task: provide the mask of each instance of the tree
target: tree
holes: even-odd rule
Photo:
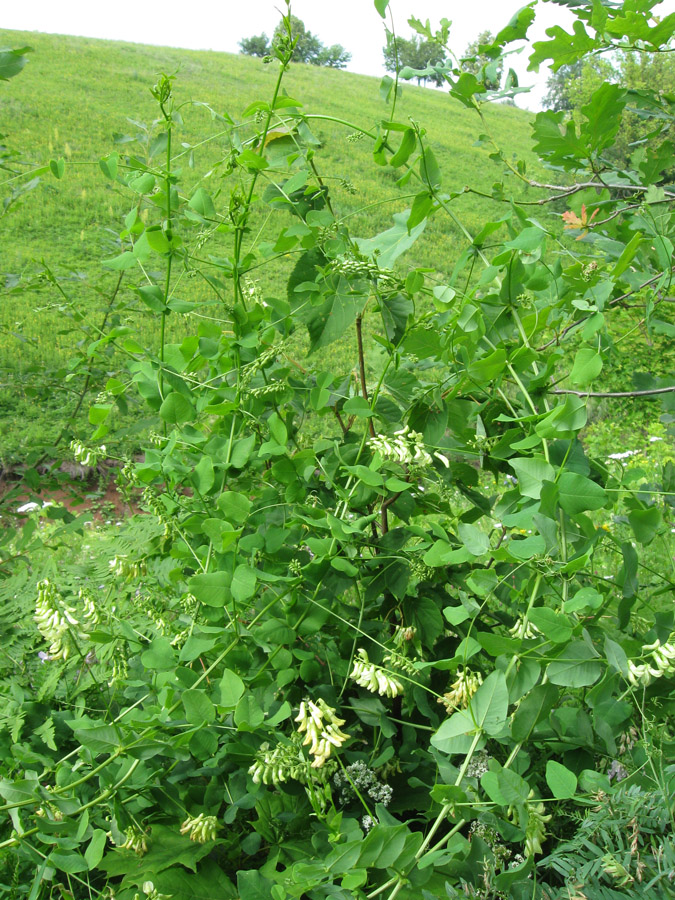
[[[297,17],[290,15],[290,39],[295,41],[292,58],[296,62],[301,62],[321,66],[341,69],[345,68],[351,59],[351,54],[342,45],[336,44],[329,46],[325,46],[316,35],[306,29],[304,22]],[[245,38],[239,43],[242,53],[253,56],[263,57],[271,55],[276,47],[282,48],[289,39],[288,23],[284,24],[283,19],[276,28],[270,41],[266,34]]]
[[[488,29],[479,34],[475,41],[469,44],[461,58],[462,68],[475,76],[478,80],[483,82],[488,90],[499,90],[504,67],[503,58],[494,58],[483,50],[494,43],[495,38]]]
[[[341,69],[345,68],[351,59],[351,54],[345,48],[338,44],[327,47],[323,47],[316,59],[311,61],[318,65],[328,67]]]
[[[264,57],[270,55],[271,51],[271,46],[270,41],[266,34],[262,33],[261,35],[253,36],[249,38],[244,38],[239,43],[242,54],[257,57]]]
[[[555,112],[572,110],[573,106],[571,95],[571,86],[581,78],[583,65],[580,60],[572,64],[562,66],[547,79],[547,92],[542,102],[544,107]]]
[[[414,36],[409,39],[394,37],[388,33],[387,44],[383,49],[385,68],[388,72],[395,72],[407,67],[417,70],[424,70],[431,64],[443,59],[445,55],[442,46],[433,41]],[[443,84],[444,78],[438,72],[427,75],[416,75],[418,84],[429,81],[437,85]]]
[[[620,117],[620,123],[614,143],[606,152],[607,158],[624,167],[630,164],[631,155],[651,136],[657,145],[667,138],[671,140],[675,139],[675,128],[660,116],[656,119],[651,116],[648,108],[637,109],[641,106],[640,97],[650,90],[662,97],[675,91],[675,60],[668,54],[624,51],[618,53],[612,62],[596,57],[587,58],[559,68],[547,81],[548,91],[542,102],[545,107],[554,111],[566,111],[578,123],[585,119],[583,109],[590,101],[594,92],[604,83],[613,83],[636,93]]]

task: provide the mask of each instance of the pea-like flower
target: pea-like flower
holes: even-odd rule
[[[628,660],[628,681],[633,686],[648,686],[652,680],[675,673],[675,645],[669,641],[662,645],[658,639],[651,644],[643,646],[642,651],[652,658],[642,663],[636,663],[632,660]]]
[[[191,841],[199,843],[205,843],[209,841],[215,840],[218,827],[219,827],[216,816],[206,816],[201,812],[197,817],[189,817],[181,824],[180,833],[184,835],[189,835]]]
[[[41,635],[49,644],[49,658],[66,660],[79,641],[84,641],[88,639],[87,631],[95,625],[98,619],[93,602],[81,592],[81,598],[84,604],[84,611],[80,616],[75,608],[65,603],[54,586],[47,578],[37,583],[36,609],[34,619]]]
[[[472,672],[466,667],[458,671],[456,680],[452,684],[450,690],[443,695],[438,701],[446,706],[447,711],[450,713],[458,709],[466,709],[472,696],[474,695],[482,683],[483,679],[479,672]]]
[[[311,768],[321,768],[328,759],[333,748],[339,748],[350,736],[339,729],[346,721],[336,716],[336,711],[327,705],[323,699],[319,699],[317,704],[306,698],[301,702],[298,716],[293,720],[299,724],[298,732],[306,734],[302,746],[309,745],[309,751],[314,757]]]
[[[363,649],[358,649],[350,677],[359,685],[374,693],[393,698],[403,693],[404,689],[400,681],[391,675],[381,667],[369,661],[367,652]]]
[[[147,836],[140,828],[132,825],[124,831],[125,841],[121,844],[121,848],[131,850],[139,856],[143,856],[148,851]]]
[[[525,852],[525,857],[530,857],[542,852],[542,843],[546,837],[546,831],[545,824],[551,820],[551,814],[545,816],[545,807],[542,802],[533,800],[534,792],[531,791],[527,801],[528,821],[526,829]]]
[[[514,625],[509,630],[510,635],[517,639],[529,639],[534,638],[540,631],[522,614],[516,621]]]
[[[105,445],[95,448],[86,447],[81,441],[73,440],[70,445],[74,457],[77,462],[84,466],[92,467],[96,465],[101,457],[105,457],[106,453],[106,449]]]
[[[370,448],[381,455],[385,459],[408,465],[412,465],[422,468],[430,466],[433,462],[432,457],[425,448],[422,434],[410,430],[407,426],[394,433],[393,439],[379,434],[368,441]],[[449,464],[445,458],[443,458],[444,464]]]

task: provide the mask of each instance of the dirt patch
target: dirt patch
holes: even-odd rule
[[[112,477],[101,486],[99,480],[55,484],[54,479],[46,476],[43,484],[34,489],[21,481],[4,481],[0,483],[0,507],[7,514],[22,518],[28,516],[36,507],[31,505],[47,506],[51,505],[64,507],[75,516],[90,511],[93,519],[98,522],[117,521],[141,511],[137,501],[133,499],[129,502],[119,491]]]

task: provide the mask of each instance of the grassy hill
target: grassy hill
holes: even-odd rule
[[[63,156],[67,165],[61,181],[48,174],[0,219],[1,275],[8,287],[16,286],[0,307],[0,378],[6,400],[0,402],[0,460],[20,459],[38,436],[41,443],[55,435],[75,405],[75,387],[71,405],[54,396],[40,371],[58,369],[73,351],[73,316],[100,317],[118,275],[101,267],[100,260],[118,254],[118,233],[129,207],[129,198],[101,174],[98,159],[116,149],[124,153],[123,137],[151,131],[157,107],[149,92],[159,72],[178,72],[175,89],[185,124],[176,132],[188,188],[203,182],[211,193],[217,190],[225,144],[217,138],[201,144],[221,128],[199,101],[237,121],[251,101],[270,98],[277,67],[244,56],[0,30],[0,46],[32,46],[30,63],[18,78],[0,85],[0,135],[32,167]],[[353,233],[366,237],[390,227],[392,214],[405,208],[411,188],[396,187],[394,173],[373,165],[369,141],[347,142],[351,128],[317,118],[313,127],[322,144],[316,155],[316,165],[331,189],[337,213],[350,217]],[[444,190],[459,190],[466,184],[488,190],[502,173],[488,158],[487,149],[474,144],[480,127],[476,117],[442,92],[405,85],[395,113],[400,122],[412,117],[423,126],[444,172]],[[303,103],[304,112],[326,114],[370,128],[390,114],[379,94],[379,79],[294,63],[283,85],[290,95]],[[405,262],[449,271],[467,240],[446,216],[432,222]],[[497,104],[488,110],[489,124],[503,147],[529,159],[529,112]],[[453,208],[465,227],[473,234],[486,219],[489,203],[469,194],[454,201]],[[260,287],[266,294],[282,294],[293,258],[260,274]],[[129,291],[126,318],[150,341],[157,323],[137,308],[137,298]],[[43,261],[59,276],[71,305],[53,285],[28,283]],[[208,286],[194,281],[189,284],[190,299],[207,298]],[[191,323],[173,316],[174,337],[184,333]],[[0,192],[5,197],[14,182]],[[102,386],[91,383],[94,394]]]

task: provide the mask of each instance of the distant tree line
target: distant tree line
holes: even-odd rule
[[[650,109],[641,103],[641,92],[655,89],[662,95],[675,96],[675,59],[672,54],[622,51],[611,60],[592,57],[559,68],[547,81],[547,93],[543,100],[544,107],[555,112],[567,112],[574,120],[582,120],[583,109],[590,101],[591,95],[604,83],[615,83],[635,93],[622,117],[614,144],[607,152],[613,163],[628,166],[634,152],[645,152],[647,148],[647,135],[652,148],[666,141],[675,142],[675,128],[669,123],[649,115]]]
[[[344,69],[351,59],[351,54],[340,43],[329,46],[324,45],[317,36],[307,30],[302,20],[295,16],[291,16],[291,35],[295,43],[292,61],[340,69]],[[262,58],[274,55],[274,48],[288,39],[287,31],[280,22],[270,40],[265,33],[244,39],[239,42],[239,46],[243,54]]]
[[[407,39],[399,37],[394,38],[389,32],[387,44],[383,49],[384,62],[386,71],[395,72],[407,67],[418,71],[423,70],[436,63],[444,61],[446,55],[443,47],[438,43],[417,35]],[[484,53],[481,48],[493,44],[494,38],[490,31],[483,31],[473,42],[468,45],[461,59],[463,70],[471,73],[484,83],[488,90],[499,90],[503,72],[503,63],[501,59],[495,61]],[[444,82],[443,75],[435,72],[425,75],[416,75],[418,84],[428,81],[440,87]]]

